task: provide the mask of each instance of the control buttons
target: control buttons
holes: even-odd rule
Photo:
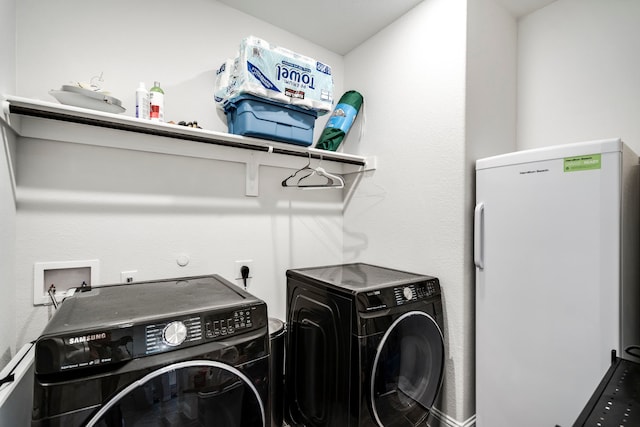
[[[428,282],[426,292],[427,292],[427,296],[431,296],[435,294],[436,290],[434,282]]]
[[[402,291],[403,293],[404,298],[407,300],[411,300],[413,297],[413,292],[410,287],[404,287]]]
[[[170,323],[164,328],[163,333],[163,339],[164,343],[170,346],[177,346],[183,343],[187,336],[187,329],[184,323],[180,321],[175,321]]]
[[[219,316],[210,316],[206,318],[206,338],[214,338],[231,335],[252,327],[253,325],[250,310],[239,310],[231,313],[218,315]]]

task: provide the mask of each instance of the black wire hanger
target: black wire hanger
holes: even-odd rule
[[[311,153],[309,153],[308,163],[303,167],[296,171],[282,182],[283,187],[310,189],[337,188],[344,188],[344,181],[341,176],[332,174],[328,172],[323,168],[319,166],[315,168],[311,168]],[[325,179],[325,182],[321,183],[312,183],[304,180],[311,179],[314,175]],[[296,176],[299,179],[295,180]],[[322,156],[320,160],[322,162]]]

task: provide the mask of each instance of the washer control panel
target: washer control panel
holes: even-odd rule
[[[227,310],[210,312],[181,318],[168,319],[165,321],[144,325],[144,341],[145,349],[144,354],[149,355],[198,344],[205,341],[224,339],[228,337],[262,327],[266,324],[266,308],[259,306],[248,306]]]
[[[170,348],[179,346],[186,343],[190,343],[199,341],[203,338],[202,329],[202,320],[200,316],[194,316],[177,320],[173,320],[149,325],[145,326],[146,354],[150,354],[165,351]]]
[[[396,287],[394,288],[394,292],[396,305],[401,305],[412,301],[431,297],[435,295],[439,292],[439,286],[436,280],[431,280],[426,282]]]
[[[252,343],[258,341],[268,343],[268,320],[266,303],[214,275],[156,282],[141,282],[135,290],[133,286],[104,286],[98,299],[98,294],[88,293],[68,298],[36,342],[35,375],[46,375],[75,370],[101,368],[107,365],[122,364],[141,357],[152,356],[229,339],[233,343]],[[131,291],[138,295],[138,289],[145,289],[147,285],[153,287],[153,292],[145,292],[149,304],[123,303]],[[217,345],[210,345],[202,351],[208,351]]]
[[[358,310],[368,312],[392,308],[395,307],[433,297],[440,294],[440,286],[437,278],[431,278],[428,280],[405,284],[387,288],[369,290],[358,295],[358,302],[359,306]]]
[[[215,338],[223,336],[228,336],[252,328],[254,324],[252,313],[250,308],[240,310],[236,310],[232,312],[212,315],[205,317],[205,334],[206,338]]]

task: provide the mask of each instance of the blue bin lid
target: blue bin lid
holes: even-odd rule
[[[307,114],[316,116],[318,115],[317,111],[308,109],[298,106],[290,104],[284,103],[271,99],[257,96],[250,94],[243,93],[225,101],[223,106],[224,108],[225,114],[230,110],[237,108],[237,104],[243,101],[252,101],[266,103],[275,106],[288,109]]]

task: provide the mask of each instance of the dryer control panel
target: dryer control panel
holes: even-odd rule
[[[266,303],[256,304],[163,319],[149,323],[114,325],[97,330],[87,330],[69,334],[44,337],[39,339],[37,344],[36,373],[41,374],[48,374],[72,370],[91,368],[109,364],[120,363],[140,357],[153,355],[201,344],[209,341],[224,340],[232,336],[267,327],[267,316]]]
[[[387,309],[434,297],[440,295],[440,286],[437,278],[432,278],[425,281],[404,284],[382,289],[370,289],[365,292],[359,293],[357,297],[358,311],[363,312],[368,312]]]

